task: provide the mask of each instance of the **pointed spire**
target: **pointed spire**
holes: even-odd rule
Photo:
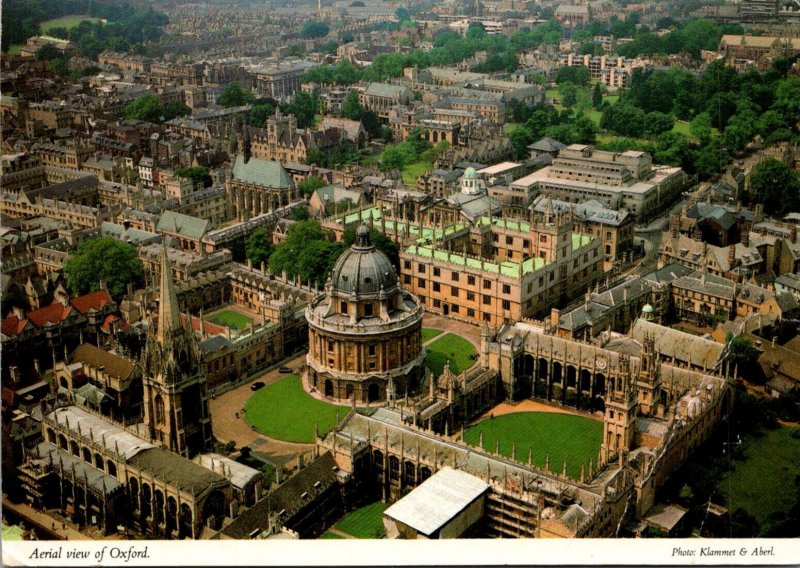
[[[166,240],[162,243],[163,251],[162,249],[160,284],[160,295],[158,321],[156,336],[159,343],[164,346],[167,341],[170,340],[174,332],[182,327],[176,292],[168,258]]]

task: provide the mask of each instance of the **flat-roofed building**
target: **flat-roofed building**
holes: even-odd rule
[[[382,519],[388,538],[421,539],[435,539],[458,538],[462,536],[483,517],[485,508],[485,496],[490,487],[486,482],[468,473],[448,467],[444,467],[386,510]]]
[[[560,150],[552,164],[513,182],[512,186],[524,189],[537,188],[539,193],[569,203],[580,203],[594,199],[612,209],[626,209],[641,222],[656,216],[677,199],[688,178],[681,168],[653,165],[651,156],[647,152],[631,151],[620,153],[595,150],[591,145],[573,144]]]

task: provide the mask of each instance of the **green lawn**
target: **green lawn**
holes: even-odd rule
[[[343,536],[339,535],[340,534],[330,532],[326,532],[319,538],[322,539],[347,539]]]
[[[315,399],[304,390],[299,376],[288,375],[282,379],[255,392],[245,405],[245,417],[248,423],[254,426],[260,432],[269,437],[290,442],[311,443],[315,442],[315,424],[319,425],[320,434],[324,434],[336,425],[337,410],[342,420],[347,413],[350,407],[338,406]]]
[[[416,186],[416,182],[418,177],[426,173],[432,169],[434,165],[430,162],[422,161],[406,164],[402,170],[402,177],[404,185],[408,187]]]
[[[442,330],[429,328],[422,328],[422,342],[424,343],[442,333]]]
[[[487,418],[465,431],[464,436],[467,443],[473,446],[478,446],[481,431],[483,434],[483,449],[494,452],[496,439],[500,439],[500,452],[506,456],[511,456],[512,444],[516,444],[516,460],[527,462],[528,450],[531,447],[533,464],[544,468],[547,453],[550,458],[550,469],[558,473],[562,472],[564,459],[567,459],[567,474],[578,480],[582,464],[587,467],[590,459],[597,465],[597,459],[602,437],[603,422],[579,416],[558,413],[536,412],[506,414],[492,418]]]
[[[49,20],[41,23],[40,28],[42,34],[47,35],[52,28],[57,28],[59,27],[69,29],[76,27],[83,21],[88,21],[92,23],[97,23],[102,22],[100,18],[88,16],[74,15],[76,16],[66,16]]]
[[[798,428],[786,426],[764,432],[764,437],[748,439],[744,448],[747,461],[734,461],[734,469],[724,475],[719,485],[727,499],[727,507],[732,513],[740,507],[751,514],[762,524],[767,520],[771,513],[788,511],[799,497],[795,477],[800,474],[800,440],[791,436],[792,430]]]
[[[336,529],[360,539],[367,539],[382,538],[386,535],[382,520],[382,515],[389,505],[381,502],[375,502],[370,504],[363,506],[345,515],[339,522],[334,525]]]
[[[233,310],[223,310],[212,315],[204,317],[206,321],[233,329],[237,330],[241,330],[247,327],[254,319]]]
[[[475,363],[471,356],[476,354],[476,350],[470,342],[454,334],[448,333],[426,347],[427,352],[426,363],[428,367],[432,370],[435,376],[439,376],[443,372],[446,360],[450,359],[450,368],[453,373],[457,374],[470,367]]]

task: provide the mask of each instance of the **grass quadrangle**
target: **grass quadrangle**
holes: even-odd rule
[[[567,459],[567,474],[574,479],[579,479],[581,466],[588,466],[590,459],[597,465],[598,454],[602,439],[603,422],[588,418],[569,414],[546,412],[519,412],[484,419],[464,432],[465,442],[472,446],[478,446],[481,432],[483,432],[483,446],[486,451],[494,452],[497,438],[500,443],[500,453],[510,458],[512,452],[512,444],[516,445],[516,460],[527,463],[528,449],[531,448],[533,465],[544,467],[548,454],[551,471],[562,473],[564,459]]]
[[[338,522],[335,524],[335,528],[340,531],[359,539],[371,539],[382,538],[386,535],[382,519],[383,513],[390,505],[380,502],[373,502],[348,513]]]
[[[238,331],[243,329],[253,322],[253,319],[245,315],[233,310],[223,310],[204,317],[205,320],[215,324],[230,328]]]
[[[288,375],[278,381],[255,392],[245,404],[245,420],[264,435],[279,440],[300,443],[313,443],[315,439],[315,424],[319,424],[319,432],[323,435],[335,426],[338,411],[340,419],[344,419],[351,407],[338,406],[315,399],[304,390],[300,376]]]
[[[451,333],[447,333],[432,343],[426,346],[427,355],[426,358],[426,363],[437,377],[443,372],[446,360],[450,359],[450,369],[455,374],[460,373],[475,364],[472,356],[477,353],[475,347],[468,341],[458,336]]]

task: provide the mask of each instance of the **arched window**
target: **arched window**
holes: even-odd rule
[[[162,398],[160,394],[157,394],[154,400],[154,410],[155,420],[156,424],[164,424],[165,417],[164,416],[165,413],[164,408],[164,403]]]
[[[93,463],[92,462],[92,456],[91,451],[87,448],[84,447],[82,450],[83,460],[89,464]]]
[[[79,457],[80,455],[80,451],[79,446],[76,441],[71,441],[70,444],[70,451],[72,455]]]
[[[107,460],[106,465],[107,463],[107,473],[111,476],[116,476],[117,470],[116,472],[116,467],[115,463],[111,460]]]
[[[62,434],[58,436],[58,447],[64,450],[67,450],[68,446],[68,443],[66,437]]]

